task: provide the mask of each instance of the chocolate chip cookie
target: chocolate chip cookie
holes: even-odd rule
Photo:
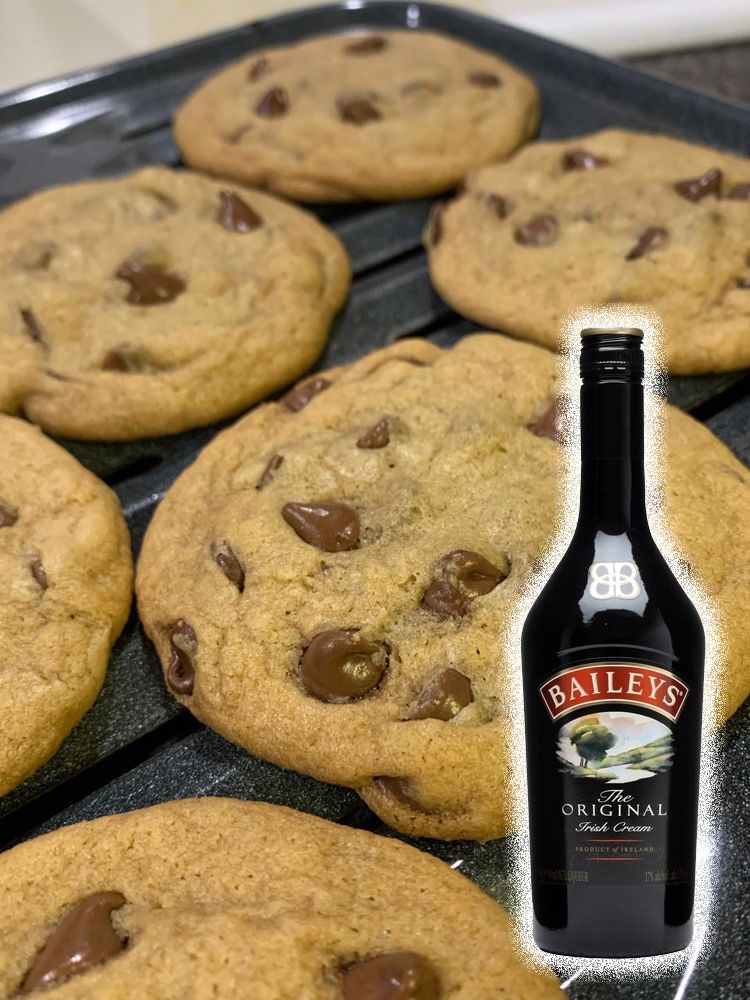
[[[0,794],[5,794],[51,757],[70,730],[92,704],[101,687],[112,645],[127,619],[132,593],[132,569],[129,537],[117,499],[107,487],[66,452],[26,422],[0,415],[1,460],[0,465],[0,726]]]
[[[78,998],[146,997],[157,1000],[177,997],[270,1000],[448,1000],[496,1000],[501,996],[524,1000],[564,998],[553,975],[535,971],[521,961],[504,909],[443,862],[398,841],[341,826],[281,807],[224,798],[182,800],[74,825],[17,846],[0,857],[0,997],[45,995],[48,987]]]
[[[299,376],[318,357],[349,284],[349,260],[336,237],[305,212],[261,193],[215,182],[190,172],[153,166],[126,177],[49,189],[0,212],[0,411],[22,411],[52,433],[83,439],[122,440],[176,432],[232,415]]]
[[[555,529],[562,456],[554,354],[521,342],[488,334],[469,337],[447,352],[423,341],[405,341],[302,383],[279,402],[260,407],[216,438],[178,479],[156,511],[144,543],[136,580],[141,618],[159,653],[169,688],[194,714],[233,741],[264,757],[328,781],[353,786],[382,818],[404,832],[441,838],[501,836],[508,828],[507,749],[514,750],[508,691],[519,682],[518,663],[507,661],[504,648],[512,618]],[[750,580],[750,474],[708,430],[678,410],[667,409],[670,458],[665,498],[681,553],[726,615],[725,712],[731,713],[750,692],[750,620],[742,612]]]
[[[685,374],[731,370],[750,363],[750,160],[662,136],[612,130],[574,139],[533,144],[506,163],[485,168],[469,176],[459,197],[434,210],[425,236],[434,286],[453,308],[479,322],[553,348],[565,313],[580,306],[630,302],[655,308],[664,321],[666,360],[671,372]]]
[[[174,120],[175,138],[187,163],[220,176],[238,179],[306,202],[413,198],[450,189],[471,169],[503,158],[535,133],[540,104],[536,85],[509,64],[486,51],[436,33],[396,30],[373,33],[323,36],[287,47],[256,51],[212,77],[188,98]]]

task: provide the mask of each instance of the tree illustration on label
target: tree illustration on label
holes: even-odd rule
[[[594,779],[601,782],[626,783],[652,777],[671,766],[673,755],[672,734],[666,725],[649,717],[635,713],[612,711],[581,718],[561,727],[558,737],[557,756],[562,765],[562,771],[578,777]]]

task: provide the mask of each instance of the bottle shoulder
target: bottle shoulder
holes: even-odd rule
[[[595,533],[588,537],[575,536],[529,611],[523,628],[522,643],[525,650],[542,649],[559,656],[588,648],[634,649],[633,656],[638,657],[638,651],[656,651],[667,660],[702,660],[704,637],[700,616],[650,535],[603,536]]]

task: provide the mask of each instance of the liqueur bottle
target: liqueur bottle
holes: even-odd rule
[[[616,958],[661,954],[686,947],[691,940],[697,828],[704,642],[701,620],[656,545],[649,528],[645,498],[642,331],[622,328],[583,330],[580,363],[581,473],[579,519],[570,545],[529,612],[523,628],[522,644],[534,937],[541,949],[559,954]]]

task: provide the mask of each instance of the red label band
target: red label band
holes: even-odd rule
[[[617,702],[642,705],[664,716],[674,723],[678,718],[689,692],[688,686],[671,672],[659,667],[637,664],[604,663],[577,666],[560,671],[542,684],[539,690],[552,720],[556,720],[583,706]]]

